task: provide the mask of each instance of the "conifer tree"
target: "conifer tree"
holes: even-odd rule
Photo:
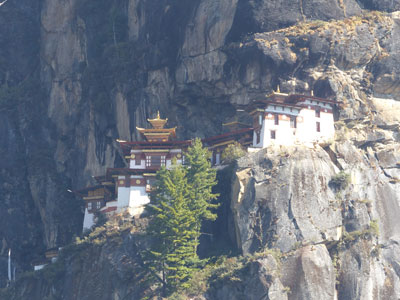
[[[187,177],[188,181],[192,186],[192,200],[190,206],[193,211],[195,211],[196,216],[200,221],[200,225],[202,219],[211,220],[216,220],[217,215],[211,211],[219,206],[211,202],[219,196],[216,194],[212,193],[212,188],[217,184],[216,177],[216,170],[211,168],[210,158],[211,154],[206,148],[203,148],[201,140],[197,138],[193,141],[192,145],[185,154],[185,163],[187,167]]]
[[[190,200],[190,186],[186,179],[187,172],[185,168],[176,164],[171,170],[163,168],[157,173],[157,180],[156,189],[151,199],[151,205],[148,207],[153,216],[148,228],[148,233],[155,239],[152,248],[147,254],[147,260],[151,269],[156,273],[161,273],[161,279],[165,295],[175,290],[177,286],[181,286],[191,276],[198,258],[195,250],[197,233],[193,230],[196,219],[189,206]]]
[[[203,148],[200,140],[196,139],[185,155],[185,166],[173,164],[171,169],[162,168],[157,174],[156,188],[151,197],[151,202],[147,207],[152,216],[147,230],[149,235],[153,237],[151,249],[147,251],[146,260],[148,265],[154,274],[158,274],[163,286],[164,296],[176,290],[177,286],[185,286],[186,282],[200,263],[196,252],[200,235],[201,223],[203,219],[215,220],[217,215],[210,210],[219,206],[211,203],[218,196],[212,193],[212,188],[216,183],[216,171],[212,169],[209,160],[210,154],[208,150]]]

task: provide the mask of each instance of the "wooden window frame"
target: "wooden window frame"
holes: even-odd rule
[[[274,125],[279,125],[279,115],[275,114],[274,117]]]
[[[297,117],[295,116],[290,116],[290,127],[293,128],[297,128]]]

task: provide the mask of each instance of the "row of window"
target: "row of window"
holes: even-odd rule
[[[150,156],[146,156],[145,161],[145,162],[146,167],[155,166],[153,167],[158,167],[165,166],[166,164],[166,156],[161,156],[154,155]],[[135,165],[141,165],[141,159],[138,157],[136,157],[135,160]],[[182,156],[182,163],[184,163],[184,156]]]
[[[290,116],[290,127],[293,128],[297,128],[297,117],[295,116]],[[274,115],[274,123],[275,125],[279,125],[279,115]]]
[[[295,116],[290,116],[290,122],[291,128],[297,128],[297,117]],[[279,115],[275,114],[274,117],[274,123],[275,125],[279,125]],[[315,117],[320,118],[320,110],[316,110],[315,113]],[[262,122],[262,115],[259,115],[259,123],[261,126]]]
[[[101,205],[101,202],[99,201],[95,201],[97,202],[92,203],[94,202],[88,202],[88,210],[92,210],[93,208],[100,209]]]
[[[270,138],[272,139],[276,139],[276,130],[271,130],[270,133]],[[321,130],[320,122],[316,122],[316,131],[318,132],[322,131]],[[257,136],[257,143],[259,143],[259,133]]]
[[[154,166],[158,167],[163,166],[165,166],[166,157],[164,156],[146,156],[146,167]]]
[[[276,130],[270,130],[270,139],[276,139]],[[260,143],[261,135],[260,131],[257,131],[256,134],[256,142],[257,144]],[[321,132],[321,127],[320,122],[316,122],[316,130],[317,132]],[[292,119],[291,122],[291,127],[293,128],[297,128],[295,120],[292,127]]]

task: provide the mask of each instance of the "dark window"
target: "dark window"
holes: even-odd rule
[[[256,134],[256,144],[260,143],[260,131],[257,131]]]
[[[164,166],[166,162],[166,158],[165,156],[153,155],[148,155],[150,156],[146,156],[146,167],[151,167],[149,166],[156,167]]]
[[[276,131],[270,131],[271,140],[272,139],[276,139]]]
[[[275,125],[279,125],[279,115],[274,115],[274,123]]]
[[[291,116],[290,119],[290,127],[293,128],[297,128],[297,120],[296,116]]]
[[[316,122],[316,128],[317,132],[320,132],[320,122]]]
[[[161,156],[151,156],[151,166],[161,166]]]
[[[140,165],[141,164],[141,160],[140,156],[136,155],[135,158],[135,165]]]
[[[315,111],[315,116],[318,118],[320,118],[320,110],[319,109]]]

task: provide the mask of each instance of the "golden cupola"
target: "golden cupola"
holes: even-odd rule
[[[176,132],[175,134],[176,127],[172,128],[164,128],[168,120],[169,119],[161,119],[160,114],[158,110],[156,118],[152,119],[147,119],[147,121],[151,124],[152,128],[148,129],[136,127],[136,128],[145,138],[148,142],[166,142],[171,140],[171,139],[176,137]]]

